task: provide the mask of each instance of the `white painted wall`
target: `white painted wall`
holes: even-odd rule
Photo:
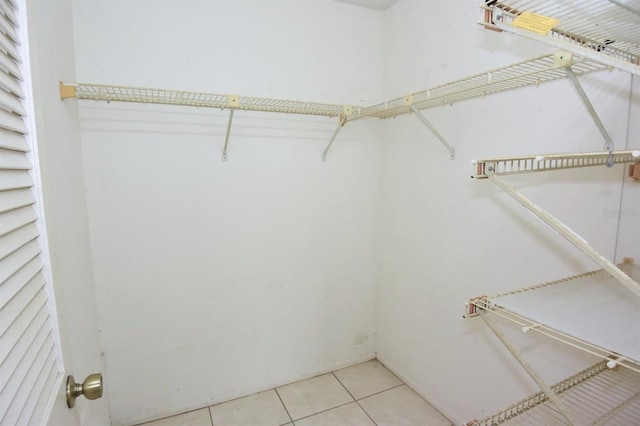
[[[75,79],[75,69],[72,12],[71,0],[29,0],[27,4],[38,149],[43,185],[44,202],[56,302],[61,334],[65,369],[68,374],[74,374],[77,380],[82,381],[86,375],[96,372],[105,372],[98,332],[98,324],[85,191],[83,166],[77,110],[74,102],[59,102],[58,81]],[[109,424],[109,406],[106,398],[94,401],[79,398],[73,410],[68,410],[62,388],[48,424],[56,426],[80,424],[103,425]]]
[[[91,298],[91,260],[95,279],[101,333],[109,369],[105,379],[114,423],[131,424],[236,397],[378,355],[384,362],[458,423],[499,408],[536,389],[478,320],[461,320],[464,301],[472,296],[517,288],[593,268],[581,255],[489,183],[471,181],[469,160],[483,156],[600,149],[603,142],[568,82],[559,82],[424,112],[458,150],[455,162],[415,117],[352,124],[342,130],[326,164],[318,159],[337,123],[322,119],[237,112],[230,140],[229,163],[220,162],[227,116],[225,112],[153,106],[81,103],[79,115],[82,142],[79,146],[74,102],[58,102],[51,82],[74,79],[73,54],[50,44],[75,45],[77,80],[332,102],[367,104],[551,51],[546,47],[504,34],[494,34],[474,24],[480,13],[461,0],[427,2],[402,0],[384,14],[324,0],[218,1],[73,0],[73,37],[69,22],[69,1],[38,2],[39,43],[51,69],[39,77],[47,112],[44,127],[56,137],[55,150],[47,148],[55,213],[54,232],[73,236],[69,241],[51,236],[59,253],[74,253],[74,265],[58,259],[58,274],[66,273],[75,288],[83,300]],[[624,218],[616,247],[617,221],[601,212],[620,203],[622,169],[614,168],[510,179],[521,190],[572,226],[604,254],[626,254],[637,249],[637,219]],[[614,72],[582,80],[619,147],[626,139],[629,76]],[[589,359],[527,336],[519,341],[550,382],[589,363]],[[97,327],[91,316],[87,322],[68,321],[89,337],[73,350],[99,347],[88,331]],[[78,319],[96,307],[75,310],[78,299],[68,293],[63,311]],[[626,183],[622,207],[637,208],[636,184]],[[78,194],[86,188],[91,244],[89,248],[84,201]],[[630,129],[630,147],[640,134],[637,126]],[[631,115],[639,112],[636,94]],[[89,361],[78,368],[96,369]]]
[[[579,252],[539,222],[489,181],[470,180],[472,158],[570,151],[600,151],[604,142],[568,80],[425,111],[426,115],[457,150],[457,160],[449,161],[447,152],[414,116],[398,117],[384,128],[382,155],[381,267],[377,309],[377,356],[458,424],[507,406],[537,389],[479,318],[462,320],[463,302],[474,295],[494,294],[597,268]],[[453,79],[505,65],[553,50],[513,36],[486,31],[476,24],[480,12],[461,0],[429,2],[402,0],[385,13],[385,95],[389,97],[433,86]],[[613,259],[616,243],[617,220],[602,214],[603,209],[618,205],[620,199],[622,167],[511,178],[508,182],[575,229],[602,253]],[[580,78],[618,147],[624,146],[627,131],[629,75],[613,72]],[[547,381],[553,382],[590,364],[590,358],[506,327]]]
[[[236,112],[231,134],[228,163],[220,160],[228,113],[198,109],[85,102],[79,109],[100,326],[109,373],[106,378],[113,422],[125,425],[223,401],[375,357],[375,297],[378,253],[379,123],[375,122],[353,123],[342,130],[325,164],[319,158],[338,122],[334,119]],[[344,103],[371,103],[381,98],[383,14],[326,0],[290,1],[176,1],[74,1],[74,23],[78,81],[86,81]]]
[[[609,214],[619,215],[620,219],[620,225],[619,238],[617,252],[617,261],[620,262],[625,257],[632,257],[636,264],[640,264],[640,182],[634,181],[630,177],[625,177],[622,201],[618,208],[616,205],[610,207]],[[630,121],[627,145],[629,149],[640,150],[640,121],[636,118],[640,116],[640,80],[635,76],[631,85],[632,87],[629,114]]]

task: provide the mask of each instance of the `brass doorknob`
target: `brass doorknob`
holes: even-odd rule
[[[103,383],[102,374],[98,373],[94,373],[86,377],[86,378],[82,384],[76,383],[73,375],[68,376],[67,379],[66,394],[67,404],[69,408],[73,408],[75,404],[75,400],[78,396],[83,395],[90,400],[94,400],[102,397],[103,391]]]

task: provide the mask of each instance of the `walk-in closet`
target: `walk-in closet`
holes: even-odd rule
[[[0,425],[127,426],[499,425],[636,425],[640,423],[640,55],[640,0],[242,0],[0,0]]]

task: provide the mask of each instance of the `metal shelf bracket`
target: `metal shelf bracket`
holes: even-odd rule
[[[494,174],[490,174],[486,176],[494,183],[547,225],[571,243],[593,261],[598,264],[614,278],[631,291],[635,296],[640,297],[640,287],[637,282],[630,277],[617,267],[604,256],[595,250],[587,241],[566,225],[539,206],[535,204],[499,177]]]
[[[615,147],[612,139],[601,120],[573,70],[571,67],[572,59],[571,53],[564,51],[556,51],[554,54],[554,64],[559,68],[564,68],[570,80],[599,130],[605,141],[605,149],[611,153]],[[608,168],[613,166],[612,158],[610,158],[607,164]]]
[[[433,134],[444,146],[448,150],[450,154],[450,159],[453,160],[455,159],[455,150],[437,130],[419,110],[413,105],[409,103],[409,107],[414,114]],[[404,98],[408,102],[411,102],[411,94]]]
[[[226,161],[228,160],[228,156],[227,154],[229,137],[234,113],[234,109],[230,109],[225,139],[222,156],[222,161]]]
[[[60,99],[62,100],[76,97],[76,90],[75,86],[65,84],[61,81],[59,81],[59,87]]]
[[[222,161],[227,161],[228,159],[227,153],[229,137],[234,113],[234,109],[240,107],[240,100],[238,95],[228,95],[228,103],[230,110],[225,139],[222,156]]]
[[[322,154],[322,162],[326,162],[327,155],[338,134],[342,127],[346,126],[347,120],[346,115],[340,115],[339,118],[339,122],[328,144]],[[345,113],[347,112],[347,108],[345,106]]]
[[[556,407],[558,411],[568,422],[571,425],[577,424],[567,411],[565,406],[555,393],[544,381],[518,351],[508,338],[501,332],[489,317],[487,313],[481,310],[478,313],[490,329],[502,343],[505,347],[514,357],[536,383],[548,398]]]

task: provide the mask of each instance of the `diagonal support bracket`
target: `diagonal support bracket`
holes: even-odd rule
[[[228,144],[233,117],[234,113],[234,109],[231,109],[229,115],[226,133],[224,145],[222,155],[222,161],[227,161],[228,159],[227,152],[228,148]]]
[[[437,130],[418,109],[413,105],[409,104],[410,109],[419,120],[428,128],[445,147],[449,151],[451,160],[455,160],[455,150]],[[406,101],[410,103],[410,100]]]
[[[612,139],[592,104],[578,79],[569,63],[569,65],[565,66],[565,70],[569,79],[577,92],[603,137],[605,141],[605,149],[611,153],[614,149],[614,144]],[[559,55],[571,55],[566,52],[559,51],[555,53],[556,57]],[[609,161],[606,166],[613,167],[613,161]]]
[[[322,154],[322,162],[326,162],[327,155],[338,134],[341,129],[341,128],[345,126],[347,122],[346,116],[344,115],[340,115],[339,120],[338,126],[336,128],[328,144]]]
[[[567,411],[565,406],[552,389],[551,389],[522,356],[511,342],[497,327],[489,317],[490,314],[483,310],[479,310],[478,312],[480,316],[487,325],[496,336],[509,351],[541,389],[547,397],[556,407],[558,411],[568,422],[571,426],[576,424]]]
[[[640,285],[586,242],[583,238],[562,222],[531,201],[499,177],[493,174],[490,174],[486,176],[495,184],[507,193],[533,214],[541,220],[547,225],[579,249],[593,261],[599,265],[633,293],[640,298]]]
[[[227,152],[229,139],[233,118],[235,108],[240,107],[240,99],[238,95],[229,95],[227,100],[230,110],[226,132],[225,140],[223,150],[222,157],[222,161],[227,161],[228,159]]]

